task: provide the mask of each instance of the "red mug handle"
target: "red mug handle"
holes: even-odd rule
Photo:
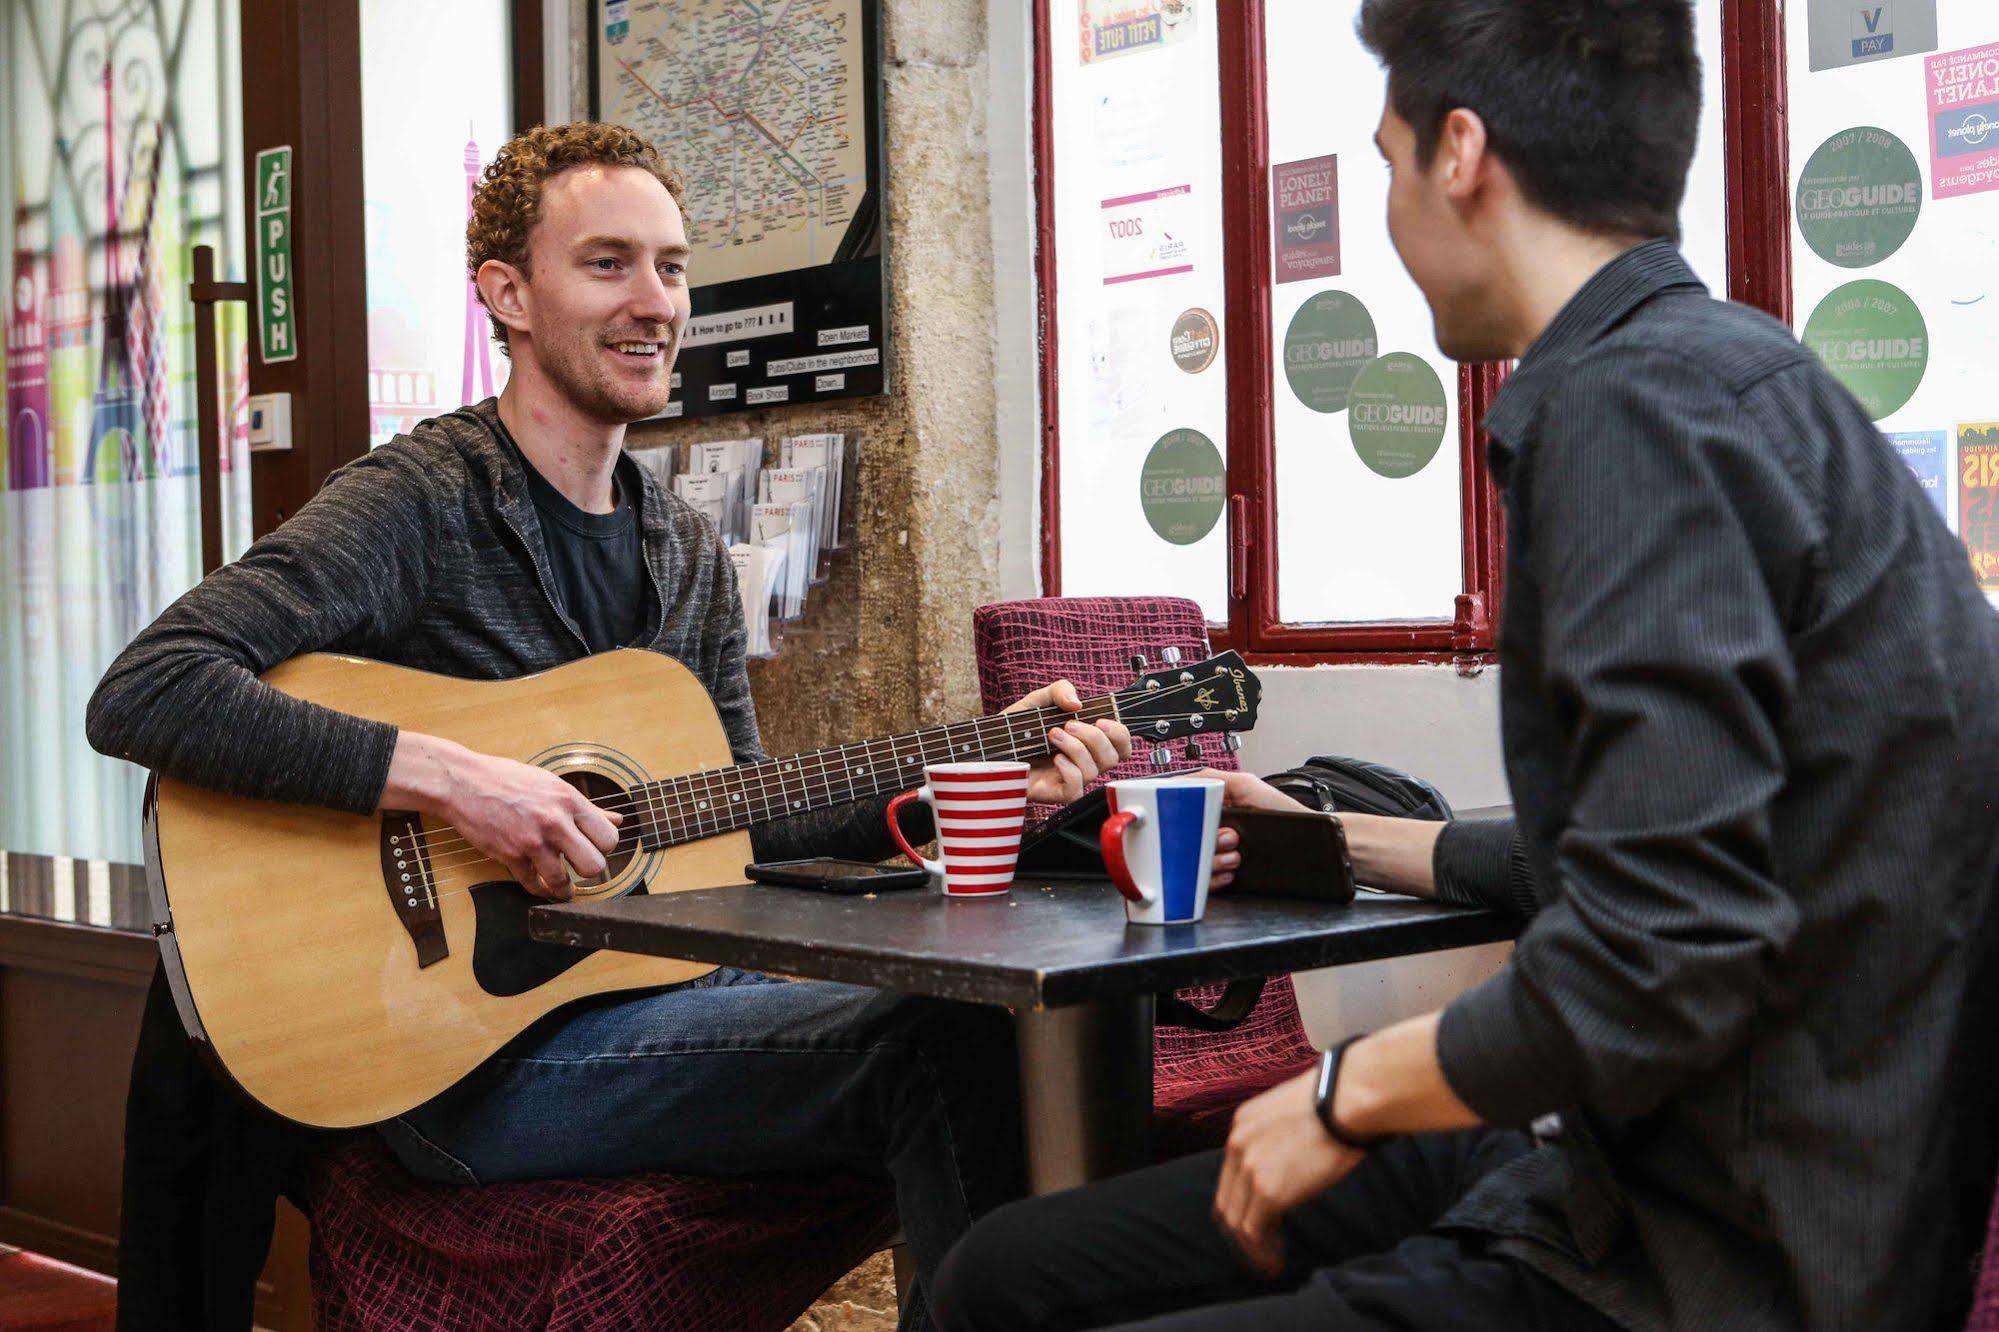
[[[1100,826],[1100,848],[1112,881],[1122,895],[1134,903],[1145,906],[1150,898],[1134,881],[1125,854],[1124,835],[1128,828],[1142,821],[1142,812],[1135,810],[1120,810],[1109,815]]]
[[[944,869],[940,861],[926,859],[908,842],[902,830],[899,817],[902,810],[909,802],[921,800],[934,806],[929,787],[925,786],[905,791],[892,799],[886,810],[886,818],[889,831],[894,842],[905,856],[934,876],[943,877]]]

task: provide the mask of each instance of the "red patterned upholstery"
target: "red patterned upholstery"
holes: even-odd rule
[[[1165,597],[1035,598],[983,606],[974,612],[974,641],[984,709],[994,712],[1053,679],[1068,678],[1086,695],[1115,691],[1132,683],[1131,656],[1142,653],[1156,668],[1162,648],[1177,647],[1189,664],[1210,655],[1206,624],[1198,606],[1189,599]],[[1163,1156],[1221,1142],[1236,1104],[1307,1066],[1316,1055],[1304,1033],[1290,977],[1273,977],[1248,1020],[1234,1031],[1216,1034],[1164,1027],[1157,1034],[1155,1073],[1155,1138]],[[1173,742],[1174,771],[1206,766],[1232,771],[1240,766],[1215,735],[1199,738],[1200,760],[1181,759],[1182,740]],[[1102,779],[1151,775],[1146,746],[1139,744],[1133,760]],[[1188,990],[1182,995],[1205,1008],[1221,995],[1221,986]],[[1051,807],[1030,809],[1031,824],[1049,816]]]
[[[644,1328],[781,1331],[837,1279],[887,1242],[896,1228],[886,1187],[827,1178],[722,1182],[663,1175],[457,1187],[414,1180],[371,1133],[329,1151],[316,1163],[311,1182],[311,1271],[316,1327],[323,1332],[544,1329],[557,1332]]]
[[[1974,1302],[1964,1332],[1999,1332],[1999,1194],[1995,1194],[1983,1253],[1974,1294]]]

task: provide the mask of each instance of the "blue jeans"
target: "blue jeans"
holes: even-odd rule
[[[420,1178],[460,1183],[663,1171],[713,1177],[820,1171],[879,1177],[892,1181],[899,1220],[917,1271],[917,1295],[905,1312],[904,1327],[927,1325],[927,1286],[945,1254],[977,1217],[1024,1192],[1016,1048],[1010,1015],[999,1009],[825,983],[785,982],[726,968],[689,985],[629,998],[611,997],[560,1010],[528,1029],[452,1089],[380,1128],[394,1153]]]

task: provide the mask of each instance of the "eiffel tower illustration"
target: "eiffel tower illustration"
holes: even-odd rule
[[[488,318],[478,295],[476,284],[468,273],[466,280],[462,388],[460,402],[470,404],[493,395],[493,376],[490,361],[490,334]],[[469,223],[482,158],[475,138],[468,138],[463,158],[466,175],[466,216]],[[474,132],[468,125],[468,135]]]

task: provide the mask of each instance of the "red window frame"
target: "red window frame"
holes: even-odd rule
[[[1505,366],[1464,366],[1459,373],[1463,587],[1449,619],[1338,624],[1286,624],[1279,618],[1271,311],[1272,297],[1264,0],[1234,0],[1214,6],[1219,32],[1219,86],[1223,123],[1239,127],[1221,143],[1226,292],[1229,617],[1215,640],[1278,664],[1484,662],[1495,652],[1504,563],[1504,515],[1486,466],[1483,418],[1504,378]],[[1781,0],[1724,0],[1724,101],[1730,297],[1790,322],[1791,309],[1785,42]],[[1053,116],[1050,101],[1049,0],[1033,0],[1033,102],[1042,432],[1041,571],[1044,594],[1060,595],[1061,557]]]

